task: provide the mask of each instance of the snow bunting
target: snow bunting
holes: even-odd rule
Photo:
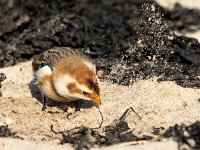
[[[100,93],[99,82],[98,78],[96,74],[96,68],[94,63],[89,59],[85,56],[79,52],[73,49],[66,47],[55,47],[42,53],[35,57],[32,63],[33,71],[36,82],[41,92],[43,98],[42,103],[43,101],[43,109],[46,105],[46,98],[50,98],[56,101],[69,102],[81,99],[90,100],[94,102],[99,106],[101,102],[100,97]]]

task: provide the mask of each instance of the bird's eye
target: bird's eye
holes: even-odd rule
[[[85,95],[88,95],[90,93],[83,91],[84,96]]]

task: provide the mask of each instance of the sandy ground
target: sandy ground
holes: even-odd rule
[[[200,9],[200,1],[198,0],[154,0],[156,1],[162,6],[166,8],[171,8],[169,9],[173,8],[174,4],[177,3],[181,4],[182,6],[187,8],[194,9]]]
[[[97,127],[101,121],[101,118],[98,109],[89,102],[82,102],[80,111],[76,112],[69,120],[67,116],[69,112],[74,112],[74,107],[69,105],[66,103],[52,103],[46,111],[41,111],[42,105],[40,101],[40,95],[38,89],[32,83],[32,75],[31,62],[26,62],[13,67],[11,67],[0,69],[0,72],[4,72],[8,78],[3,82],[1,90],[2,96],[0,99],[0,124],[8,124],[11,129],[26,140],[54,144],[58,143],[60,136],[51,132],[50,127],[52,124],[57,131],[66,130],[83,125],[89,127]],[[102,104],[100,108],[104,118],[103,126],[108,125],[121,116],[126,109],[130,107],[133,107],[135,111],[139,114],[142,119],[140,120],[136,114],[132,113],[126,119],[130,127],[135,135],[150,134],[153,127],[162,127],[166,128],[177,123],[179,124],[184,123],[192,123],[199,119],[200,115],[200,104],[198,100],[200,97],[200,89],[184,88],[171,81],[157,83],[156,78],[153,78],[148,80],[142,80],[128,87],[111,84],[107,82],[101,82],[102,92],[101,96],[102,98]]]
[[[2,97],[0,97],[0,124],[8,124],[12,131],[17,132],[19,136],[23,137],[25,140],[5,138],[0,138],[0,149],[27,149],[28,146],[31,149],[73,149],[69,144],[62,145],[57,145],[59,142],[60,136],[51,132],[50,127],[52,124],[55,130],[60,131],[66,130],[83,125],[89,127],[97,127],[101,121],[101,118],[98,109],[89,102],[82,102],[80,111],[75,113],[69,120],[67,117],[68,113],[75,111],[73,105],[65,103],[56,103],[50,102],[49,106],[46,111],[41,111],[42,105],[40,101],[40,93],[36,87],[32,82],[32,75],[31,62],[26,62],[13,67],[3,68],[0,71],[6,74],[7,78],[3,83],[1,89]],[[188,88],[184,88],[171,81],[157,82],[156,78],[151,78],[153,79],[139,81],[128,87],[111,84],[107,82],[101,82],[102,92],[101,91],[102,103],[100,108],[104,118],[103,127],[111,123],[116,119],[120,117],[127,108],[132,107],[143,118],[141,119],[132,112],[126,119],[131,129],[134,129],[133,133],[137,135],[147,134],[151,134],[153,126],[166,128],[177,123],[179,124],[183,123],[190,124],[200,119],[200,104],[198,100],[200,97],[200,89]],[[194,0],[176,0],[188,7],[193,8],[200,7],[200,1]],[[157,0],[164,6],[170,8],[174,0]],[[177,150],[177,145],[173,141],[168,143],[164,143],[164,146],[167,150],[169,148],[168,144]],[[152,145],[145,144],[144,147],[132,147],[132,149],[149,149]],[[200,40],[200,33],[195,33],[190,37],[196,37]],[[160,150],[163,143],[157,143],[155,145],[160,145],[160,148],[154,148]],[[11,147],[6,146],[10,142]],[[122,149],[129,149],[125,147]]]

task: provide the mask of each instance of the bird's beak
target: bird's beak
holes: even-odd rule
[[[94,102],[99,106],[101,103],[100,96],[98,96],[95,98],[91,100]]]

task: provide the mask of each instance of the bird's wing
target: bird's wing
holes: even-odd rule
[[[48,66],[53,70],[53,69],[59,61],[61,59],[67,57],[76,56],[81,57],[81,58],[86,60],[89,64],[90,63],[94,64],[91,60],[80,52],[74,49],[72,49],[68,47],[56,47],[52,48],[40,54],[36,57],[34,59],[32,64],[33,66],[34,71],[36,71],[47,65]]]

